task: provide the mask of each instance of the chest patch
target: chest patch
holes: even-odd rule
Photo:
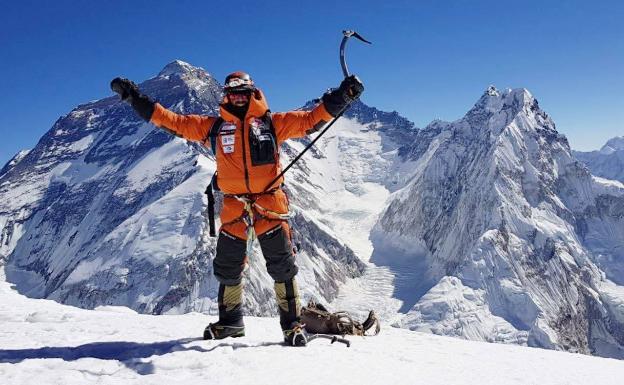
[[[235,131],[237,128],[236,124],[229,122],[225,122],[220,129],[219,135],[221,143],[222,150],[224,154],[229,154],[234,153],[235,147]]]
[[[263,131],[266,131],[266,126],[263,120],[257,118],[253,118],[249,123],[252,131],[253,133],[256,137],[260,137],[262,135]]]
[[[220,129],[220,132],[224,134],[230,134],[231,132],[236,130],[236,124],[229,122],[227,122],[223,124]]]
[[[226,134],[222,135],[221,136],[221,141],[222,145],[234,145],[235,141],[235,136],[234,134],[224,135]]]

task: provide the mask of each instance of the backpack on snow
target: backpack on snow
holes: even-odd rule
[[[301,311],[301,321],[305,326],[306,331],[313,334],[356,335],[362,336],[367,335],[367,331],[373,328],[372,335],[377,335],[380,330],[380,323],[375,313],[371,310],[366,320],[362,323],[355,320],[345,311],[331,312],[326,309],[323,305],[310,301],[307,306],[304,306]]]

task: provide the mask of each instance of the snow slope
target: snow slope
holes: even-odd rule
[[[110,306],[89,311],[59,304],[50,300],[30,299],[18,294],[5,281],[0,283],[0,375],[3,384],[17,385],[22,384],[171,384],[206,383],[215,384],[290,384],[302,382],[341,384],[497,384],[594,384],[598,385],[619,384],[624,374],[624,363],[616,360],[532,348],[467,341],[387,327],[376,337],[349,337],[352,343],[350,348],[321,339],[313,341],[305,348],[283,347],[277,318],[247,317],[245,337],[220,341],[204,341],[198,338],[206,324],[215,318],[196,313],[181,315],[140,315],[127,308]]]

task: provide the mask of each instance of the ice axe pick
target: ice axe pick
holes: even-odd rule
[[[346,44],[349,38],[353,37],[363,42],[369,44],[373,44],[369,41],[368,41],[356,32],[352,30],[343,30],[343,38],[340,47],[340,61],[344,77],[350,76],[345,57],[345,50]]]

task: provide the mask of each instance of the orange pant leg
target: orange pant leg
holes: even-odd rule
[[[235,198],[226,196],[224,196],[223,207],[220,215],[221,223],[221,230],[227,233],[243,240],[247,240],[246,229],[246,225],[242,220],[238,220],[244,215],[244,204]]]

